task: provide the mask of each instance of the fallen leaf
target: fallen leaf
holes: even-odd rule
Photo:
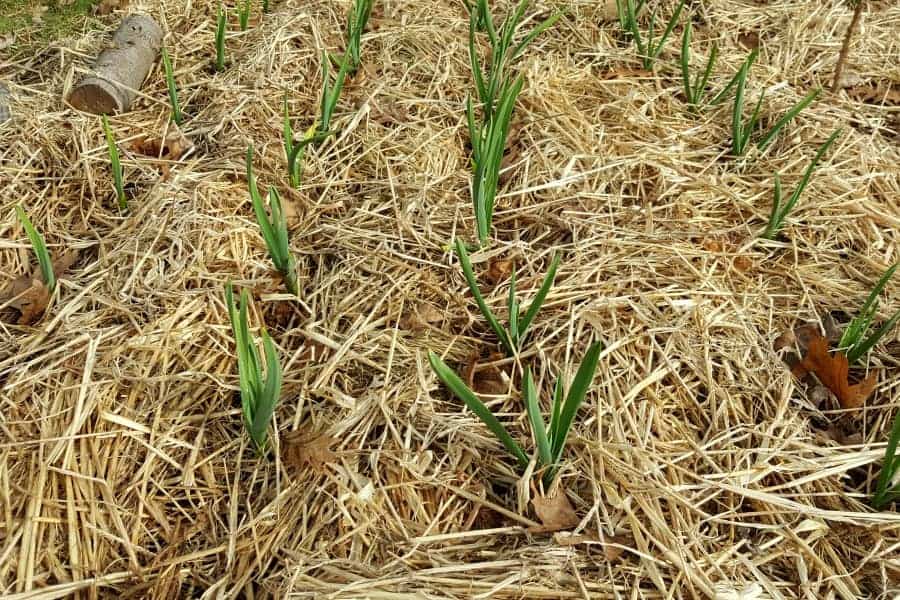
[[[400,327],[414,332],[418,332],[426,329],[429,325],[442,322],[444,318],[444,314],[431,304],[426,302],[422,302],[412,311],[403,316],[400,321]]]
[[[135,153],[160,160],[175,162],[193,148],[193,143],[176,125],[172,124],[164,140],[157,138],[143,137],[133,142],[131,148]],[[169,165],[164,164],[159,167],[164,177],[168,176],[170,169]]]
[[[505,393],[508,388],[507,383],[500,368],[494,365],[487,365],[479,367],[480,356],[477,352],[470,357],[466,372],[466,379],[469,387],[477,393],[489,395],[497,395]],[[503,353],[493,352],[482,362],[491,363],[503,359]]]
[[[604,536],[603,539],[595,535],[580,534],[576,534],[568,532],[556,532],[553,537],[556,544],[560,546],[591,545],[599,545],[603,547],[604,558],[609,561],[617,560],[623,555],[627,548],[634,544],[634,539],[628,536],[619,535],[613,536]]]
[[[889,83],[882,84],[871,83],[863,85],[859,85],[846,89],[848,96],[857,101],[870,104],[887,105],[895,106],[900,105],[900,86]]]
[[[737,37],[737,40],[740,45],[749,50],[758,49],[760,44],[760,36],[756,31],[741,32]]]
[[[536,514],[542,524],[541,532],[554,532],[574,528],[580,521],[565,492],[558,486],[547,495],[536,494],[532,499],[532,504]]]
[[[513,265],[513,261],[506,259],[501,259],[497,258],[490,261],[484,277],[490,284],[495,286],[500,283],[508,280],[512,271]]]
[[[32,325],[38,321],[45,311],[49,303],[51,295],[49,290],[40,279],[31,279],[25,280],[20,278],[14,281],[7,289],[7,299],[10,307],[19,312],[18,325]]]
[[[876,386],[877,375],[873,373],[861,382],[853,385],[849,384],[849,363],[845,355],[839,352],[832,354],[828,352],[828,342],[825,337],[817,336],[809,344],[807,353],[799,363],[793,367],[792,371],[796,377],[802,377],[809,373],[815,374],[819,381],[831,391],[838,399],[842,408],[849,409],[860,407],[872,392]]]
[[[300,468],[308,467],[317,472],[323,472],[328,465],[337,463],[337,455],[330,447],[340,441],[336,438],[325,434],[310,436],[298,431],[287,435],[284,439],[284,463]]]

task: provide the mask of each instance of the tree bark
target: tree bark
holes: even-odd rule
[[[152,66],[161,47],[164,32],[154,19],[144,14],[132,14],[124,18],[114,35],[112,46],[102,51],[95,62],[92,75],[83,79],[73,90],[69,96],[69,103],[78,110],[98,114],[108,114],[128,111]]]

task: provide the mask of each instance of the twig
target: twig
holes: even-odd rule
[[[839,85],[843,69],[849,50],[852,37],[861,17],[863,4],[863,0],[857,0],[852,18],[847,30],[845,36],[835,69],[833,82],[830,91],[835,92],[839,89]]]

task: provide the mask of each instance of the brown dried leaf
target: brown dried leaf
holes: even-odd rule
[[[486,281],[495,286],[508,280],[512,271],[513,265],[512,260],[496,258],[490,261],[484,277]]]
[[[848,96],[857,101],[872,104],[896,106],[900,105],[900,87],[891,83],[869,83],[869,84],[853,86],[847,89]]]
[[[546,532],[554,532],[574,528],[580,521],[565,492],[558,486],[547,495],[536,494],[532,499],[532,504],[535,512],[542,524],[541,531]]]
[[[37,322],[44,313],[49,303],[51,296],[49,288],[39,279],[31,279],[27,287],[23,290],[20,289],[10,303],[10,306],[17,310],[20,314],[18,321],[18,325],[31,325]],[[24,281],[20,279],[13,282],[12,288],[19,288]]]
[[[445,314],[429,303],[423,302],[418,305],[416,309],[403,316],[400,321],[400,327],[414,332],[418,332],[426,329],[429,325],[442,322]]]
[[[829,353],[827,339],[821,336],[817,336],[809,343],[808,352],[804,357],[792,370],[795,376],[802,377],[809,373],[815,374],[819,381],[831,391],[838,399],[843,409],[859,408],[873,391],[877,381],[877,375],[873,373],[860,383],[852,385],[849,382],[849,362],[843,353],[837,352],[833,354]]]
[[[480,356],[477,352],[470,357],[466,372],[466,378],[468,386],[477,393],[489,395],[498,395],[507,392],[507,384],[503,376],[503,372],[497,366],[489,365],[483,367],[479,367]],[[504,355],[502,353],[492,352],[484,362],[491,363],[503,359]]]
[[[602,539],[596,535],[580,534],[575,534],[568,532],[556,532],[553,537],[556,544],[560,546],[573,546],[582,544],[589,545],[601,545],[603,549],[604,558],[609,561],[613,561],[619,559],[624,553],[626,549],[634,544],[634,539],[628,536],[619,535],[613,536],[606,536]]]
[[[337,462],[338,456],[330,447],[340,441],[336,438],[325,434],[316,435],[311,437],[298,431],[284,437],[284,460],[286,464],[301,468],[308,467],[318,472],[324,471],[327,466]]]
[[[760,44],[760,37],[758,32],[753,31],[741,32],[737,37],[737,40],[739,44],[748,50],[758,49]]]
[[[164,140],[157,138],[144,137],[134,141],[131,145],[132,150],[138,154],[161,160],[175,162],[193,148],[193,142],[173,123]],[[169,173],[169,165],[164,164],[158,167],[165,178]]]

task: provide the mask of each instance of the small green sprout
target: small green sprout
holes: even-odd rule
[[[268,197],[272,215],[270,219],[253,173],[253,147],[249,145],[246,156],[246,162],[247,176],[252,205],[264,240],[275,268],[279,271],[289,292],[294,295],[298,295],[298,287],[295,261],[289,247],[287,222],[277,190],[272,186],[269,190]]]
[[[172,112],[172,120],[175,124],[181,126],[183,119],[183,114],[180,106],[173,68],[167,49],[163,46],[162,51],[162,60],[164,67],[165,75]]]
[[[269,0],[262,0],[262,13],[266,13],[270,12]]]
[[[872,506],[879,511],[891,502],[900,498],[900,456],[897,452],[900,441],[900,410],[898,410],[893,422],[885,452],[884,461],[876,485],[876,490],[872,497]]]
[[[736,86],[732,117],[732,149],[734,156],[743,156],[748,148],[752,135],[757,126],[765,93],[761,93],[749,120],[745,126],[743,113],[744,103],[744,92],[750,67],[756,56],[755,51],[746,60],[732,81]],[[808,94],[799,102],[780,118],[756,144],[758,149],[762,151],[768,146],[786,125],[817,97],[821,90],[817,88]],[[730,89],[732,84],[731,83],[713,100],[714,104],[723,93]]]
[[[480,310],[499,340],[501,345],[508,355],[514,355],[524,339],[529,328],[544,302],[554,281],[560,260],[558,254],[553,258],[542,284],[524,315],[520,315],[520,309],[516,296],[516,284],[515,273],[512,274],[507,306],[509,314],[509,330],[504,329],[487,304],[478,286],[473,270],[472,265],[464,244],[458,237],[455,242],[456,251],[461,263],[466,280]]]
[[[246,290],[242,291],[239,308],[235,307],[232,284],[229,280],[226,286],[226,301],[236,345],[242,412],[245,427],[259,455],[265,454],[267,446],[267,430],[280,397],[282,382],[282,371],[275,345],[264,328],[261,332],[267,372],[263,378],[262,365],[256,344],[249,332],[248,319],[248,310],[249,298]]]
[[[347,47],[351,59],[350,72],[355,73],[358,69],[361,63],[361,52],[360,48],[361,40],[361,36],[368,22],[372,10],[373,0],[355,0],[353,6],[352,10],[348,18],[347,29],[346,33],[347,39]]]
[[[334,83],[330,83],[330,59],[327,53],[323,53],[323,77],[320,107],[320,118],[315,137],[316,141],[320,141],[335,133],[330,130],[332,117],[339,101],[341,92],[352,65],[348,50],[340,60],[340,65]]]
[[[557,379],[554,389],[549,425],[546,425],[539,404],[538,393],[534,385],[530,369],[526,369],[522,392],[536,450],[536,462],[538,470],[543,470],[543,482],[545,487],[549,487],[557,474],[571,426],[592,382],[603,345],[600,341],[588,349],[567,394],[563,390],[562,378]],[[435,353],[429,351],[429,361],[434,372],[447,388],[481,419],[515,459],[521,469],[525,469],[530,461],[526,453],[491,411],[443,360]]]
[[[46,287],[51,293],[55,290],[56,284],[56,279],[51,259],[43,237],[36,229],[22,207],[17,204],[16,211],[19,219],[22,224],[31,243],[39,265]]]
[[[249,24],[249,20],[251,12],[251,0],[244,0],[243,4],[239,8],[239,22],[241,31],[247,31]]]
[[[128,208],[126,196],[124,190],[123,173],[116,141],[110,127],[107,116],[103,115],[102,120],[108,151],[117,199],[120,210],[124,211]]]
[[[216,57],[215,68],[217,72],[221,72],[225,70],[226,63],[225,54],[226,20],[226,10],[220,2],[217,15],[217,24],[215,40],[216,50]]]
[[[656,12],[651,13],[648,31],[648,37],[645,41],[638,28],[637,16],[639,9],[644,5],[643,1],[636,7],[633,0],[615,0],[620,23],[627,26],[635,45],[642,60],[643,68],[647,70],[652,69],[668,38],[671,34],[677,22],[686,0],[681,0],[670,18],[662,35],[658,41],[654,41]]]
[[[878,297],[894,274],[900,264],[899,262],[887,269],[872,290],[857,316],[850,323],[843,333],[839,343],[839,348],[843,349],[850,364],[857,362],[862,358],[877,344],[879,340],[892,330],[900,320],[900,310],[896,313],[875,332],[867,336],[877,311],[879,302]]]
[[[473,105],[470,97],[467,102],[467,116],[472,148],[472,159],[474,170],[472,187],[473,201],[478,239],[482,246],[488,245],[496,196],[498,189],[501,168],[512,115],[516,99],[522,88],[523,80],[520,75],[515,81],[505,83],[500,91],[499,102],[496,108],[496,113],[479,128],[476,124]]]
[[[695,111],[701,107],[706,88],[717,58],[718,49],[717,44],[713,44],[705,69],[692,81],[690,74],[690,47],[692,31],[691,21],[688,19],[682,39],[681,60],[682,77],[685,96],[691,109]]]
[[[307,146],[323,138],[316,134],[317,124],[313,124],[305,133],[302,139],[295,142],[294,132],[289,112],[287,95],[285,95],[283,113],[283,143],[287,164],[290,185],[295,189],[299,188],[301,181],[303,160]]]
[[[632,32],[636,25],[635,19],[644,7],[646,0],[639,0],[630,11],[625,5],[625,0],[616,0],[616,5],[617,15],[622,32],[628,37],[632,36]]]
[[[764,239],[773,240],[783,226],[785,219],[795,206],[808,183],[814,170],[827,150],[834,142],[842,131],[837,129],[818,150],[805,172],[799,184],[787,202],[783,202],[781,182],[779,173],[775,172],[775,181],[773,205],[768,224],[766,228],[760,236]]]
[[[483,112],[483,119],[486,125],[493,119],[498,95],[502,95],[502,90],[510,85],[507,73],[511,61],[519,57],[530,44],[542,33],[554,25],[563,14],[555,13],[540,23],[517,44],[513,44],[513,37],[528,5],[528,0],[521,0],[514,12],[508,14],[499,27],[495,27],[487,0],[477,0],[477,5],[470,10],[469,51],[471,66]],[[476,32],[479,28],[479,21],[483,21],[491,45],[490,60],[487,71],[483,72],[476,46]]]

